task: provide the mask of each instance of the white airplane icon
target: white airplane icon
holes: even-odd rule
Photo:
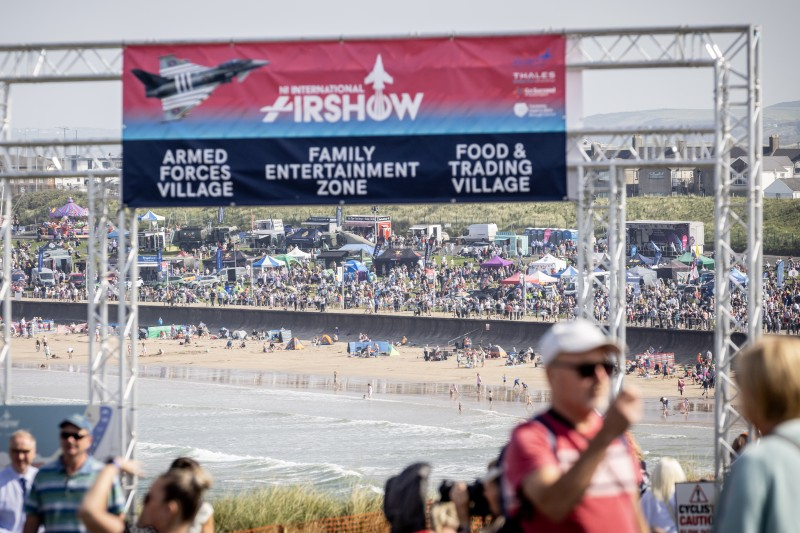
[[[372,84],[373,88],[376,92],[382,92],[386,85],[387,84],[392,84],[394,80],[385,70],[383,64],[382,59],[380,54],[378,54],[375,64],[372,70],[364,80],[365,84]]]

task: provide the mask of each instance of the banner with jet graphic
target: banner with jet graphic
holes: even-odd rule
[[[535,201],[562,200],[566,195],[565,40],[561,35],[273,42],[125,46],[123,60],[123,203],[131,207],[175,207],[196,206]]]

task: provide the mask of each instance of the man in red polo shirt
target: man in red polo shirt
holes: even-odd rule
[[[642,515],[638,499],[641,474],[638,461],[626,437],[626,430],[641,417],[641,401],[635,392],[624,390],[617,395],[604,417],[597,410],[608,400],[609,382],[623,347],[607,337],[592,323],[583,319],[555,324],[542,338],[539,349],[551,389],[552,404],[549,410],[516,428],[504,453],[503,489],[507,512],[518,519],[524,531],[580,532],[649,532]]]

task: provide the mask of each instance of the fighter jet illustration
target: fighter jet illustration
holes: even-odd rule
[[[179,120],[186,116],[192,109],[202,103],[220,84],[229,83],[236,77],[241,84],[251,71],[269,64],[267,60],[239,59],[232,59],[212,68],[195,64],[183,59],[179,59],[172,55],[160,57],[160,69],[158,75],[139,69],[133,69],[132,73],[145,85],[145,93],[148,98],[157,98],[161,100],[165,121]]]
[[[378,54],[372,70],[364,80],[364,84],[372,84],[375,93],[374,104],[376,115],[381,116],[387,111],[387,107],[384,101],[383,92],[387,84],[392,84],[394,80],[392,76],[387,73],[384,68],[381,55]]]

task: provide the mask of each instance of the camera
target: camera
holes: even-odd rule
[[[470,516],[486,516],[492,514],[489,504],[485,496],[483,482],[479,479],[477,479],[467,486],[468,499],[469,503],[469,509],[468,511]],[[455,481],[444,479],[439,487],[440,502],[445,503],[451,501],[450,494],[451,490],[455,483]]]

